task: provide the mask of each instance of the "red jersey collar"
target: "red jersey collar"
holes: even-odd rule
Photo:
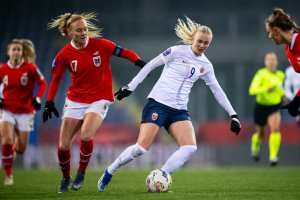
[[[298,32],[295,32],[293,35],[290,47],[291,51],[295,43],[296,39],[298,35]]]
[[[10,68],[15,69],[19,68],[24,62],[24,59],[22,59],[19,65],[15,66],[12,65],[8,59],[7,64]]]

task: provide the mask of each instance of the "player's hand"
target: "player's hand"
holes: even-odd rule
[[[133,92],[129,90],[128,86],[122,86],[119,90],[119,91],[114,94],[119,101],[126,97],[127,97]]]
[[[286,105],[280,107],[280,109],[288,109],[288,113],[292,116],[295,117],[299,115],[300,99],[300,97],[296,96],[295,96],[293,100],[289,103]]]
[[[232,119],[230,129],[234,134],[235,132],[235,135],[238,135],[241,129],[241,125],[238,119],[238,116],[236,115],[232,115],[231,117]]]
[[[135,61],[135,65],[141,68],[143,68],[147,63],[144,61],[140,59],[138,59]]]
[[[55,103],[52,101],[47,101],[45,105],[45,107],[43,113],[43,122],[44,124],[47,120],[52,118],[52,111],[56,117],[59,117],[59,114],[55,106]]]
[[[41,108],[41,101],[40,97],[35,97],[32,102],[32,104],[35,109],[36,110],[40,110]]]
[[[0,98],[0,108],[3,108],[4,106],[3,102],[3,98]]]

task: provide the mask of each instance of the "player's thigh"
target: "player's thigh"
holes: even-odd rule
[[[11,144],[13,143],[14,131],[14,124],[13,124],[10,122],[4,121],[0,123],[1,135],[2,144],[9,144],[7,143]]]
[[[169,132],[173,137],[175,139],[179,146],[188,145],[196,145],[196,139],[194,129],[192,124],[191,121],[187,120],[183,121],[178,121],[171,124],[169,128]]]
[[[88,112],[90,113],[86,113],[85,115],[81,129],[81,138],[84,140],[88,140],[92,138],[95,134],[97,130],[101,125],[103,121],[103,119],[97,113],[93,112]]]
[[[16,148],[18,152],[19,153],[23,153],[26,149],[29,139],[29,132],[27,131],[22,131],[16,130],[16,134],[15,141],[14,143]]]
[[[281,115],[279,111],[278,111],[276,112],[275,112],[269,115],[268,120],[268,124],[271,132],[275,132],[279,131],[280,127]]]
[[[82,120],[66,117],[64,117],[62,121],[62,123],[60,131],[59,146],[62,149],[69,149],[75,137],[74,137],[76,134],[80,129],[82,125]]]
[[[142,123],[140,127],[140,130],[137,142],[137,144],[144,148],[144,149],[149,150],[160,128],[159,126],[153,123],[148,123],[148,122],[146,123]]]

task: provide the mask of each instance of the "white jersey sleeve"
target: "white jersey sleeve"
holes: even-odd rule
[[[142,68],[139,72],[127,86],[128,86],[130,91],[134,91],[136,88],[145,78],[152,70],[159,66],[163,65],[164,63],[163,59],[159,56],[157,56],[157,57],[153,59]]]
[[[209,86],[216,99],[223,109],[227,111],[230,117],[231,116],[236,114],[236,113],[233,108],[226,95],[223,90],[219,84],[220,83],[216,83],[209,85]]]

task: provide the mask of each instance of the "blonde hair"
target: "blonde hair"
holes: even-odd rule
[[[8,45],[8,50],[9,50],[12,44],[18,44],[22,46],[22,56],[24,59],[24,61],[29,62],[35,64],[36,58],[35,46],[34,45],[32,41],[28,39],[13,39]]]
[[[298,27],[295,21],[293,21],[289,15],[282,10],[284,9],[279,8],[275,8],[272,14],[265,20],[265,24],[268,24],[270,28],[278,27],[282,29],[284,31],[292,30],[293,29],[296,31],[300,31],[300,27]]]
[[[192,44],[193,40],[194,37],[197,32],[200,32],[205,33],[212,36],[212,32],[210,28],[207,26],[202,25],[195,22],[186,16],[185,15],[186,21],[185,23],[182,19],[178,19],[178,23],[179,24],[175,25],[175,32],[178,37],[182,39],[181,41],[185,44]]]
[[[48,24],[48,29],[57,28],[58,28],[62,36],[67,36],[68,31],[72,23],[80,19],[82,19],[86,21],[88,29],[88,36],[92,38],[99,37],[101,37],[101,34],[102,28],[98,28],[95,24],[90,21],[94,20],[97,21],[96,16],[96,14],[92,12],[88,13],[84,13],[80,14],[74,13],[73,14],[69,13],[65,13],[61,15],[60,15],[55,19],[51,19],[53,20],[49,23]]]
[[[30,62],[34,64],[35,64],[36,60],[36,57],[35,46],[31,40],[27,39],[20,39],[18,40],[22,43],[23,49],[23,56],[25,61]]]

